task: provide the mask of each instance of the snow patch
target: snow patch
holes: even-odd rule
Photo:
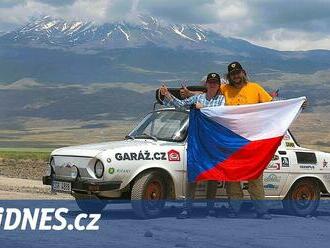
[[[196,34],[198,38],[198,40],[200,40],[201,42],[202,38],[196,31]]]
[[[92,27],[94,25],[93,22],[92,22],[88,23],[88,24],[84,26],[84,28],[79,31],[82,32],[86,31]],[[97,29],[97,26],[94,32],[94,29],[93,31],[94,33]]]
[[[154,24],[157,24],[157,19],[151,16],[151,18]]]
[[[120,27],[117,28],[126,36],[127,41],[129,41],[129,35]]]
[[[62,32],[68,29],[68,27],[67,23],[64,23],[62,29],[61,30]]]
[[[56,21],[53,21],[49,22],[43,25],[42,28],[44,30],[50,29],[51,28],[56,25],[57,22]]]
[[[199,41],[204,40],[206,39],[206,37],[203,33],[199,32],[196,32],[196,34],[198,38],[198,40],[201,40]]]
[[[71,26],[69,30],[72,30],[79,29],[82,24],[84,23],[82,22],[77,22],[75,23]]]
[[[182,37],[186,39],[188,39],[195,42],[197,41],[193,39],[184,34],[183,35],[184,28],[182,25],[181,30],[177,29],[179,28],[175,26],[172,26],[172,30],[177,34]]]

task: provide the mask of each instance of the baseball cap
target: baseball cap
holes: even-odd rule
[[[228,67],[228,72],[229,74],[234,71],[244,70],[243,69],[243,68],[239,62],[233,62],[229,64]]]
[[[220,75],[217,73],[209,73],[207,76],[206,82],[211,81],[216,81],[220,84],[221,82]]]

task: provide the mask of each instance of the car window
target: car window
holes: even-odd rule
[[[148,114],[134,130],[129,135],[135,138],[149,138],[146,136],[151,136],[155,138],[160,140],[173,141],[181,141],[185,138],[187,134],[188,118],[188,113],[186,112],[167,110],[169,111],[158,111]]]

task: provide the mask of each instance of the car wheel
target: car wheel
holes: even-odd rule
[[[107,203],[107,201],[98,199],[97,198],[93,199],[91,199],[80,197],[76,197],[75,195],[75,199],[77,204],[80,209],[81,210],[86,213],[101,213],[104,208],[106,207]]]
[[[131,195],[132,206],[137,216],[141,218],[154,218],[160,215],[163,210],[165,205],[166,193],[166,185],[164,180],[164,176],[158,172],[149,172],[138,176],[133,185]]]
[[[294,183],[283,202],[284,209],[289,213],[295,215],[301,216],[305,216],[313,214],[317,210],[319,203],[320,197],[320,193],[321,195],[319,184],[314,180],[308,179],[304,179]]]

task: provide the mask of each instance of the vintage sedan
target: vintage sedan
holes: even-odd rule
[[[53,191],[66,192],[71,194],[76,198],[78,206],[84,211],[88,211],[92,208],[100,211],[107,205],[109,199],[127,199],[132,200],[133,208],[138,216],[145,218],[154,217],[160,214],[164,206],[164,200],[171,200],[184,199],[187,179],[187,157],[186,153],[189,110],[177,110],[170,108],[162,108],[148,113],[142,121],[126,136],[125,140],[60,148],[52,151],[48,165],[48,173],[43,178],[43,183],[51,186]],[[284,137],[273,158],[264,172],[264,186],[267,199],[283,200],[283,205],[290,213],[303,216],[311,214],[317,209],[320,197],[330,192],[330,154],[301,147],[296,141],[289,130]],[[219,182],[217,196],[221,198],[227,198],[223,182]],[[205,198],[205,184],[201,182],[196,197]],[[83,199],[97,199],[91,203]],[[249,194],[245,189],[245,195],[248,200]],[[243,188],[247,187],[244,183]]]

